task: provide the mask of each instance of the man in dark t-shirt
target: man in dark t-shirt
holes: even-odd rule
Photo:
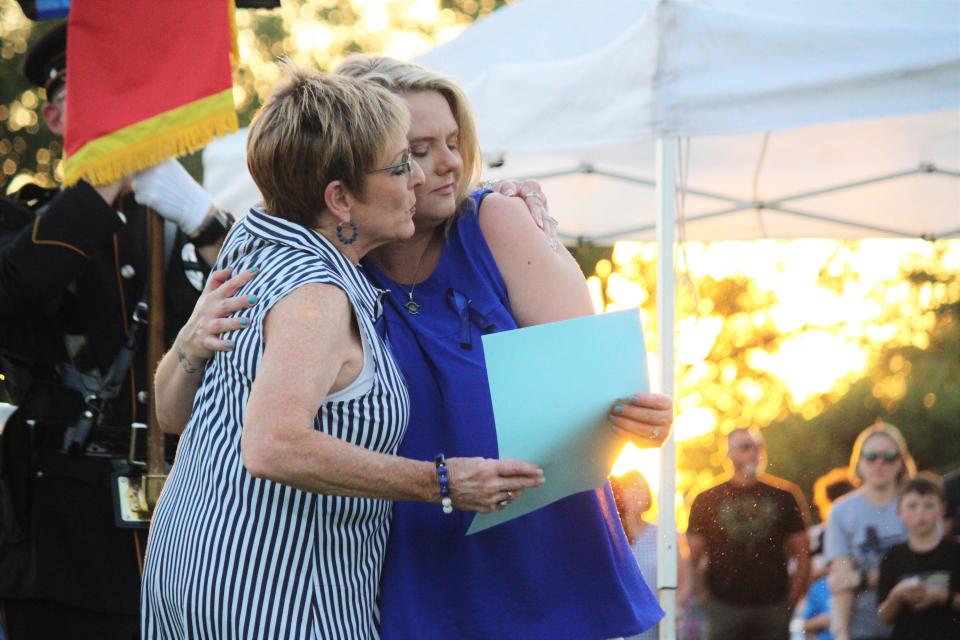
[[[758,431],[741,428],[732,431],[727,438],[728,456],[732,466],[732,477],[697,496],[692,505],[687,536],[695,566],[699,568],[704,588],[708,640],[788,640],[791,613],[805,591],[810,572],[809,543],[806,531],[806,503],[799,489],[791,483],[762,473],[765,460],[763,439]],[[790,558],[796,559],[796,569],[791,577],[787,569]]]

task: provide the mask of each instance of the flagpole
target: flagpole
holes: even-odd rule
[[[164,328],[165,304],[165,264],[164,219],[151,208],[148,212],[148,276],[149,314],[147,354],[147,376],[152,376],[165,350]],[[156,409],[155,390],[151,383],[148,398],[147,434],[147,465],[144,485],[147,504],[152,513],[166,478],[164,464],[165,460],[164,437],[159,425]]]

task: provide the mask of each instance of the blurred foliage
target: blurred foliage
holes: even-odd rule
[[[14,0],[0,0],[0,33],[2,40],[0,47],[0,187],[5,191],[12,178],[23,171],[45,186],[53,186],[55,178],[60,178],[60,161],[62,148],[59,142],[47,129],[40,113],[43,91],[34,87],[21,76],[23,59],[28,43],[50,29],[55,23],[33,23],[23,16],[19,6]]]
[[[504,0],[284,0],[277,10],[239,10],[237,14],[240,63],[235,69],[234,96],[242,127],[248,123],[278,77],[277,59],[283,56],[325,70],[331,69],[348,54],[356,52],[383,53],[407,59],[427,50],[439,42],[452,38],[475,19],[504,4]],[[31,86],[20,74],[27,46],[56,22],[30,22],[14,0],[0,0],[0,189],[7,193],[15,176],[22,175],[13,186],[19,188],[21,180],[30,179],[50,187],[63,178],[60,167],[62,147],[43,125],[40,111],[44,91]],[[197,176],[201,165],[196,155],[185,159],[184,164]]]
[[[901,427],[920,468],[943,472],[960,465],[960,288],[955,269],[960,241],[942,241],[903,253],[898,274],[867,291],[859,304],[876,306],[875,316],[867,326],[852,328],[853,318],[830,325],[801,324],[788,331],[781,331],[774,320],[778,303],[805,292],[784,288],[765,289],[759,285],[760,264],[749,273],[712,277],[699,274],[681,279],[677,287],[677,358],[675,392],[677,410],[678,460],[677,487],[686,505],[725,471],[724,438],[737,425],[763,428],[769,446],[768,472],[795,482],[810,496],[813,481],[832,467],[846,465],[855,435],[879,418]],[[763,366],[781,355],[791,341],[805,338],[811,331],[844,336],[867,354],[867,367],[839,378],[828,392],[796,398],[785,380]],[[608,310],[636,305],[641,307],[650,351],[656,351],[656,245],[644,242],[640,249],[601,257],[590,279],[601,279],[607,296],[602,305]],[[860,242],[838,242],[812,286],[840,294],[859,283],[864,275],[857,260]],[[684,358],[684,347],[703,327],[712,327],[699,358]],[[707,428],[684,433],[684,414],[688,412],[706,420]],[[814,377],[821,366],[828,376],[829,364],[810,359],[804,365]],[[677,515],[682,529],[687,515],[682,507]],[[777,269],[791,268],[784,262]]]
[[[903,433],[919,470],[930,470],[942,474],[960,468],[960,303],[955,300],[933,309],[935,323],[929,334],[929,344],[924,348],[908,345],[894,347],[881,353],[864,376],[850,385],[844,394],[826,406],[822,413],[807,421],[802,415],[793,414],[770,425],[768,444],[771,459],[777,461],[776,472],[808,489],[816,478],[833,467],[847,465],[853,442],[862,429],[878,419],[896,425]],[[930,273],[916,272],[910,275],[922,282],[936,279]]]

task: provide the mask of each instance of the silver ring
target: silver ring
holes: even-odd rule
[[[492,190],[495,185],[496,185],[497,181],[498,180],[493,179],[489,179],[482,182],[482,188]]]
[[[496,506],[497,510],[502,510],[507,507],[510,503],[510,500],[505,500],[498,502]]]
[[[533,192],[529,192],[522,197],[525,198],[534,198],[542,201],[542,195],[540,192],[536,191],[531,191]]]
[[[506,492],[508,501],[513,501],[514,497],[511,490],[510,492],[509,490],[507,491]]]

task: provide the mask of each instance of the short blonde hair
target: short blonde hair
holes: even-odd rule
[[[363,197],[367,173],[385,152],[392,138],[406,137],[409,127],[409,111],[403,101],[383,88],[359,79],[312,71],[289,62],[284,62],[285,77],[279,82],[256,117],[250,129],[247,142],[247,164],[250,173],[261,192],[267,213],[308,226],[315,226],[320,215],[326,210],[324,191],[331,181],[340,180],[349,191],[358,197]]]
[[[900,455],[901,467],[897,479],[898,484],[902,483],[905,478],[913,477],[916,473],[916,466],[902,434],[898,428],[888,423],[878,421],[865,429],[858,435],[853,447],[849,464],[849,479],[855,486],[859,486],[863,479],[858,469],[863,447],[869,439],[878,435],[886,436],[894,443]]]
[[[474,117],[466,96],[453,79],[413,63],[397,60],[389,57],[360,54],[349,56],[334,72],[346,76],[364,79],[375,83],[397,94],[425,91],[435,91],[445,99],[450,108],[458,127],[458,148],[463,164],[463,171],[456,190],[456,197],[458,204],[466,197],[474,183],[479,179],[482,161]]]

